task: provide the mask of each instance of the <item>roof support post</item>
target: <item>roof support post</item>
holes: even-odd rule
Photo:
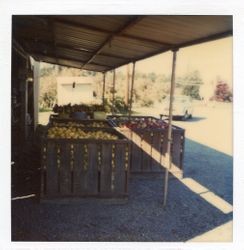
[[[131,81],[131,91],[130,95],[129,110],[129,119],[131,118],[132,108],[133,98],[134,86],[135,70],[135,62],[133,62],[132,78]]]
[[[171,154],[172,132],[172,117],[173,105],[173,101],[175,86],[175,78],[176,58],[178,49],[174,49],[176,50],[173,50],[173,60],[172,64],[171,83],[170,93],[169,112],[168,130],[167,139],[167,146],[166,161],[167,159],[166,167],[164,185],[164,195],[163,206],[165,207],[167,202],[168,188],[169,173],[169,169],[171,168],[172,159]]]
[[[104,71],[103,76],[103,82],[102,95],[102,102],[104,106],[105,103],[105,90],[106,78],[106,74]]]
[[[116,75],[116,71],[114,68],[113,73],[113,80],[112,95],[112,115],[114,115],[115,111],[115,87]]]

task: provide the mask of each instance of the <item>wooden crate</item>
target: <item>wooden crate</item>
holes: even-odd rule
[[[117,121],[129,119],[125,116],[111,116],[110,124],[115,127],[123,134],[132,141],[131,150],[131,165],[130,173],[151,172],[159,172],[163,171],[161,163],[162,156],[166,155],[167,149],[167,129],[162,128],[148,129],[149,128],[141,129],[135,129],[119,128]],[[172,161],[182,172],[183,170],[184,144],[185,142],[185,130],[176,126],[172,126],[172,140],[171,151]],[[139,118],[149,118],[146,116],[134,116],[130,119]],[[158,118],[151,117],[150,118],[156,119]]]
[[[72,197],[100,197],[113,198],[126,197],[128,194],[128,180],[130,165],[130,142],[117,132],[112,129],[109,130],[120,137],[118,140],[105,140],[83,139],[45,139],[42,143],[42,178],[41,195],[42,199]]]

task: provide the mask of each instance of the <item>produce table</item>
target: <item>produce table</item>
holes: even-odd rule
[[[130,142],[122,135],[112,128],[105,128],[101,130],[101,128],[80,128],[68,126],[65,127],[51,126],[49,124],[48,131],[42,140],[41,155],[42,153],[42,180],[41,195],[42,199],[48,198],[73,197],[86,197],[90,196],[103,197],[126,197],[128,194],[128,178],[130,166]],[[61,138],[64,137],[70,136],[70,138]],[[81,136],[86,136],[83,140]],[[74,137],[80,136],[78,139]]]
[[[131,156],[131,166],[130,173],[151,172],[159,172],[163,170],[162,165],[162,156],[166,155],[167,149],[167,139],[168,123],[160,119],[154,117],[148,116],[134,116],[129,120],[128,116],[110,116],[108,117],[110,124],[132,141]],[[171,150],[172,160],[173,164],[177,167],[183,172],[183,163],[185,135],[185,130],[181,128],[176,126],[172,126],[172,141]]]

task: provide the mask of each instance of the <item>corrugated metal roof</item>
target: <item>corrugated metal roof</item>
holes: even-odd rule
[[[94,16],[88,15],[76,16],[59,15],[61,16],[13,16],[13,38],[31,55],[37,60],[52,63],[89,70],[103,72],[113,69],[131,62],[139,60],[164,52],[174,49],[183,47],[232,35],[232,16],[185,16],[177,15],[149,16],[111,15],[103,16]]]

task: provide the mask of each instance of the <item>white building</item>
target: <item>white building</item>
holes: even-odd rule
[[[84,104],[97,103],[98,101],[96,97],[94,96],[95,90],[95,86],[94,81],[92,77],[57,77],[57,104],[60,105],[64,105],[69,103],[74,104]]]

